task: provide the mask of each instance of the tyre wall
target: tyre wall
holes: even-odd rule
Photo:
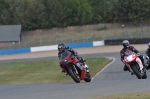
[[[131,45],[132,44],[148,44],[150,42],[150,38],[131,38],[133,39],[128,39]],[[121,45],[123,40],[126,40],[124,39],[117,39],[113,40],[106,40],[104,41],[105,45]]]

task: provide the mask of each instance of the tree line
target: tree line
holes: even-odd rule
[[[62,27],[78,25],[91,24],[100,23],[104,23],[117,22],[121,23],[128,22],[133,23],[150,22],[150,0],[0,0],[0,24],[2,25],[6,25],[21,24],[24,30],[45,29],[49,29],[55,27]]]

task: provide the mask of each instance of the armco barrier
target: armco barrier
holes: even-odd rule
[[[126,39],[129,40],[130,44],[148,44],[150,42],[150,38],[134,38],[130,39]],[[104,41],[105,45],[121,45],[123,40],[127,40],[125,39],[117,39],[113,40],[106,40]]]
[[[52,45],[50,46],[42,46],[36,47],[26,48],[12,49],[0,50],[0,55],[11,54],[25,53],[29,52],[33,52],[46,51],[53,50],[57,50],[57,45]],[[72,48],[77,48],[90,47],[99,46],[103,46],[104,45],[104,41],[94,41],[92,42],[84,42],[76,43],[66,44],[66,46],[68,46]]]

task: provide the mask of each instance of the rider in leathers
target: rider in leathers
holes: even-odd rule
[[[121,61],[125,64],[124,67],[124,71],[128,71],[126,70],[130,71],[129,70],[127,66],[124,61],[125,51],[127,50],[131,50],[131,51],[136,53],[139,57],[142,63],[141,62],[140,69],[142,74],[143,72],[143,64],[145,67],[146,64],[144,62],[143,55],[140,54],[139,51],[132,46],[129,46],[129,41],[128,40],[124,40],[122,43],[124,48],[120,51]]]
[[[150,58],[149,60],[150,56],[150,41],[148,44],[148,49],[146,51],[146,55],[148,56],[147,59],[148,59],[147,64],[147,66],[148,64],[147,69],[150,69]]]
[[[66,50],[67,50],[73,54],[75,56],[76,56],[79,61],[78,63],[77,61],[76,65],[80,68],[80,66],[81,66],[79,62],[84,63],[82,64],[85,66],[86,70],[86,72],[89,72],[88,67],[85,63],[86,60],[85,60],[81,57],[78,56],[78,53],[71,48],[70,47],[66,47],[64,43],[60,43],[59,45],[58,43],[58,58],[60,59],[62,53]],[[62,72],[65,72],[63,68],[62,67]]]

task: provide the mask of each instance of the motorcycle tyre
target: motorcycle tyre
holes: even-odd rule
[[[139,79],[143,78],[142,77],[139,71],[136,66],[136,65],[132,66],[131,67],[134,73],[137,77]]]
[[[91,82],[91,77],[90,73],[87,73],[86,76],[87,77],[83,80],[86,82]]]
[[[72,68],[69,68],[68,73],[69,71],[69,74],[73,80],[77,83],[80,83],[80,78],[77,78],[76,74],[73,72]]]
[[[142,75],[142,79],[147,79],[147,74],[145,70],[143,77]]]

